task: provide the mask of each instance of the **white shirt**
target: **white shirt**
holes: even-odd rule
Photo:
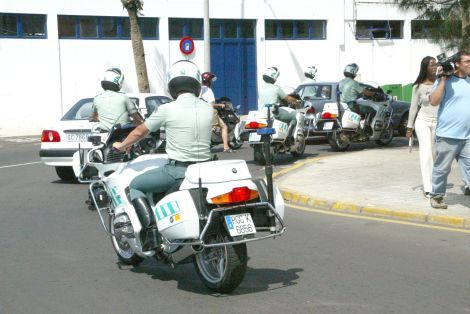
[[[201,88],[200,98],[204,100],[211,105],[214,104],[215,104],[215,97],[213,92],[211,88],[203,85]]]

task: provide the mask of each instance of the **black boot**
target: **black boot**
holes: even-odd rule
[[[155,219],[151,211],[151,209],[146,199],[144,198],[138,198],[131,201],[135,209],[142,226],[141,235],[142,246],[144,251],[146,251],[158,246],[158,232]]]

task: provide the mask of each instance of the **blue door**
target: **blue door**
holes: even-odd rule
[[[217,76],[217,80],[213,83],[212,88],[217,99],[223,96],[230,98],[234,106],[240,105],[239,114],[247,114],[249,110],[257,110],[257,104],[256,56],[255,33],[255,20],[225,20],[211,19],[211,71]]]

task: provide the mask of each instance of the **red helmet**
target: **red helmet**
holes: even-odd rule
[[[216,80],[216,75],[210,72],[203,72],[201,76],[202,80],[202,84],[210,86],[212,82]]]

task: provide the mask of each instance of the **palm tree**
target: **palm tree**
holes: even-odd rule
[[[150,91],[146,64],[145,59],[145,55],[143,43],[138,23],[138,17],[140,12],[143,8],[143,0],[121,0],[123,6],[127,11],[129,16],[130,26],[130,33],[133,51],[138,84],[139,92],[143,93],[147,93]]]
[[[429,21],[429,31],[430,39],[435,42],[444,44],[448,49],[455,48],[468,51],[470,48],[470,0],[394,0],[402,10],[413,9],[417,11],[419,15],[417,18]]]

